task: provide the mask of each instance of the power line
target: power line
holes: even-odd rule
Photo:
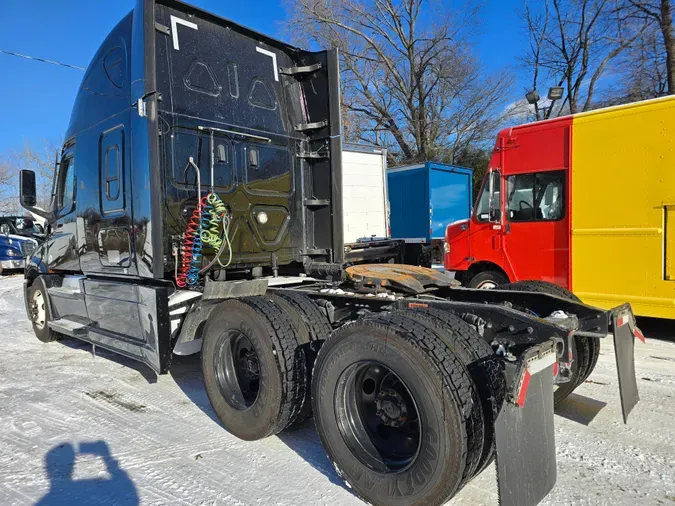
[[[0,53],[2,53],[14,56],[46,63],[84,71],[87,69],[81,67],[60,62],[30,56],[18,53],[8,51],[0,49]]]

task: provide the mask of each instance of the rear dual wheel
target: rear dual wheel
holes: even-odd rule
[[[570,381],[554,385],[554,403],[557,404],[566,398],[590,376],[596,365],[600,354],[600,338],[576,337],[572,341],[571,351],[573,360],[570,367],[571,375]],[[570,291],[558,285],[542,281],[528,280],[503,285],[498,287],[499,290],[529,291],[557,296],[574,302],[583,303],[580,299]]]
[[[301,422],[311,416],[310,385],[310,374],[320,336],[327,337],[330,327],[326,318],[309,298],[299,294],[290,296],[246,297],[223,301],[211,314],[204,329],[202,351],[202,366],[205,388],[213,409],[227,430],[241,439],[256,440],[272,435]]]
[[[318,355],[312,382],[312,403],[320,438],[338,472],[358,494],[371,504],[404,505],[431,505],[444,503],[484,467],[491,457],[492,435],[485,429],[491,422],[490,414],[485,413],[485,401],[466,365],[483,352],[469,343],[475,336],[467,334],[468,325],[450,314],[397,311],[371,316],[346,325],[331,336]],[[209,320],[204,335],[202,358],[206,390],[214,410],[229,431],[240,438],[251,440],[274,434],[301,420],[306,409],[308,364],[300,352],[307,340],[329,330],[325,317],[307,297],[291,299],[279,293],[270,297],[248,297],[223,302]]]
[[[501,362],[497,359],[491,346],[480,335],[476,329],[452,312],[430,308],[404,312],[409,316],[433,328],[439,337],[459,359],[467,369],[473,381],[478,398],[474,409],[482,408],[483,430],[483,444],[482,451],[472,474],[477,475],[493,461],[495,452],[495,437],[494,425],[506,395],[506,382]]]
[[[293,429],[301,425],[312,416],[311,395],[311,374],[316,356],[322,344],[329,336],[332,329],[325,314],[320,309],[309,297],[295,292],[287,292],[280,290],[269,296],[271,300],[278,304],[290,319],[294,330],[298,347],[296,351],[296,361],[302,361],[306,365],[295,367],[295,372],[297,380],[305,383],[305,394],[300,411],[296,419],[288,425],[286,429]]]
[[[344,326],[331,335],[317,356],[312,383],[312,399],[315,421],[323,445],[338,473],[361,498],[373,505],[429,505],[442,504],[455,494],[478,470],[484,443],[482,410],[472,379],[463,363],[441,338],[438,330],[409,311],[396,311],[367,317]]]

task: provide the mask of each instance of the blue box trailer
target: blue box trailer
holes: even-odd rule
[[[469,218],[472,207],[472,185],[473,169],[434,162],[426,162],[421,164],[392,168],[387,171],[387,180],[390,209],[390,235],[392,239],[403,239],[407,242],[406,253],[414,256],[421,255],[421,258],[409,258],[408,262],[423,265],[429,263],[429,254],[433,264],[443,264],[443,242],[447,225],[456,221]],[[412,244],[420,244],[417,249]]]

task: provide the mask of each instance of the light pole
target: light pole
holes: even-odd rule
[[[530,105],[534,105],[536,120],[547,119],[550,117],[553,108],[556,101],[562,98],[564,92],[564,88],[560,86],[554,86],[549,88],[547,97],[550,102],[550,106],[547,108],[540,109],[539,106],[540,97],[536,89],[526,93],[525,98]],[[540,119],[540,110],[543,110],[543,117]]]

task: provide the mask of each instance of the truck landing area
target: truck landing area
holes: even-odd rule
[[[202,386],[199,357],[177,357],[169,374],[158,378],[146,367],[99,349],[93,358],[90,345],[71,339],[44,345],[35,338],[24,310],[22,276],[0,277],[0,323],[3,351],[0,361],[0,495],[1,505],[63,504],[170,505],[363,505],[342,483],[325,455],[311,420],[299,429],[253,443],[231,437],[219,424]],[[622,425],[612,340],[604,340],[598,365],[588,380],[556,409],[557,485],[541,505],[675,505],[675,332],[668,336],[669,341],[648,338],[646,344],[636,343],[636,367],[641,406],[632,413],[628,425]],[[472,481],[448,504],[468,506],[498,504],[494,464]],[[593,399],[614,400],[607,404]]]

